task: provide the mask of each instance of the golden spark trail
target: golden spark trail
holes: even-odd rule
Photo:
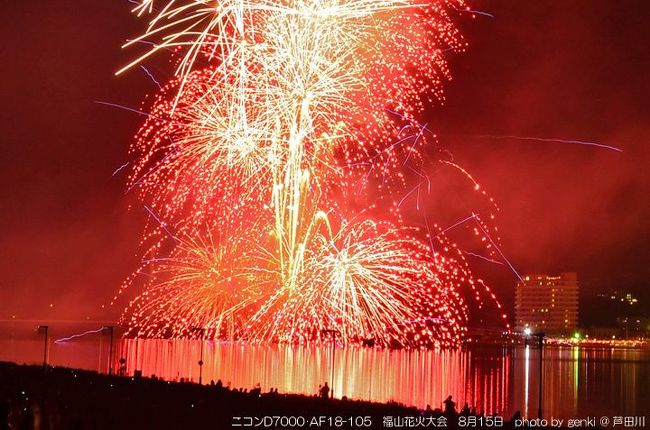
[[[317,342],[321,328],[339,329],[346,344],[372,338],[382,345],[427,346],[458,344],[468,315],[459,291],[476,287],[462,255],[446,244],[435,254],[408,229],[374,219],[359,204],[376,194],[387,196],[406,181],[401,165],[419,160],[419,151],[427,142],[422,132],[404,145],[403,132],[427,105],[442,97],[441,84],[450,77],[442,51],[465,46],[447,11],[464,7],[462,0],[441,0],[424,3],[405,0],[224,0],[144,0],[132,10],[139,16],[151,16],[146,32],[123,45],[132,49],[144,42],[149,48],[116,73],[121,73],[164,51],[171,51],[176,75],[151,101],[150,114],[138,133],[131,152],[136,159],[128,184],[182,240],[170,252],[158,225],[149,228],[143,237],[151,279],[128,313],[133,334],[143,336],[186,335],[191,324],[208,328],[212,336],[264,341]],[[234,293],[223,279],[238,280]],[[385,216],[396,216],[398,208],[394,204]],[[378,186],[368,184],[371,173]]]

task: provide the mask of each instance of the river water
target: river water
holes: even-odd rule
[[[314,394],[325,380],[332,386],[334,396],[385,402],[390,400],[419,407],[442,407],[442,401],[450,394],[459,407],[466,402],[480,412],[493,413],[508,417],[518,410],[525,417],[537,417],[539,384],[539,350],[532,347],[475,347],[458,350],[394,351],[356,347],[340,348],[305,346],[267,345],[191,340],[136,340],[115,338],[113,354],[115,364],[120,357],[125,357],[127,373],[140,369],[145,377],[153,375],[169,380],[198,380],[200,369],[198,363],[203,352],[202,382],[219,379],[233,387],[253,388],[258,382],[265,391],[272,387],[282,392]],[[545,417],[572,418],[607,415],[612,416],[645,415],[650,407],[650,349],[562,347],[544,347],[543,364],[542,406]],[[50,328],[47,355],[50,364],[107,372],[111,337],[91,324],[84,326],[59,324]],[[36,332],[33,324],[0,327],[0,361],[27,363],[43,362],[45,334]],[[85,332],[90,333],[62,342],[54,340]]]

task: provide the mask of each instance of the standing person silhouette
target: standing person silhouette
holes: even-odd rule
[[[327,382],[325,382],[323,386],[320,389],[320,397],[325,400],[329,399],[329,393],[330,389]]]
[[[446,415],[456,415],[455,403],[452,399],[452,397],[450,394],[444,402],[443,402],[445,406],[444,413]]]

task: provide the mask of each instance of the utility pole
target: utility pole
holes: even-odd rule
[[[112,376],[113,364],[113,354],[114,332],[114,326],[104,326],[102,331],[109,331],[110,335],[109,357],[108,366],[108,374]]]
[[[38,332],[40,333],[44,333],[44,346],[43,363],[43,367],[46,368],[47,366],[47,360],[48,338],[48,332],[49,326],[45,325],[39,325],[38,328]]]
[[[334,377],[335,355],[336,340],[336,336],[340,334],[339,330],[327,329],[321,330],[321,334],[332,334],[332,343],[331,366],[331,377],[330,388],[332,393],[332,397],[334,397],[334,389],[333,385]]]
[[[203,362],[204,340],[205,328],[199,327],[193,327],[191,330],[194,332],[200,332],[200,339],[201,343],[200,348],[200,359],[198,363],[199,365],[199,384],[202,385],[202,368],[204,361]]]

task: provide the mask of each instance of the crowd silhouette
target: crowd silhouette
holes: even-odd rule
[[[459,412],[451,395],[443,401],[440,408],[432,409],[429,404],[423,411],[394,402],[381,403],[332,398],[330,386],[325,381],[312,396],[279,393],[278,388],[263,389],[260,383],[251,388],[232,388],[220,379],[205,385],[194,384],[183,378],[176,382],[162,380],[154,375],[149,377],[118,375],[106,375],[81,370],[0,363],[0,430],[34,430],[139,429],[175,429],[232,428],[234,418],[274,416],[338,416],[347,417],[370,416],[373,425],[365,428],[385,428],[387,417],[433,417],[444,420],[448,429],[458,428],[458,417],[483,416],[465,403]],[[504,421],[503,428],[513,428],[512,421]]]

